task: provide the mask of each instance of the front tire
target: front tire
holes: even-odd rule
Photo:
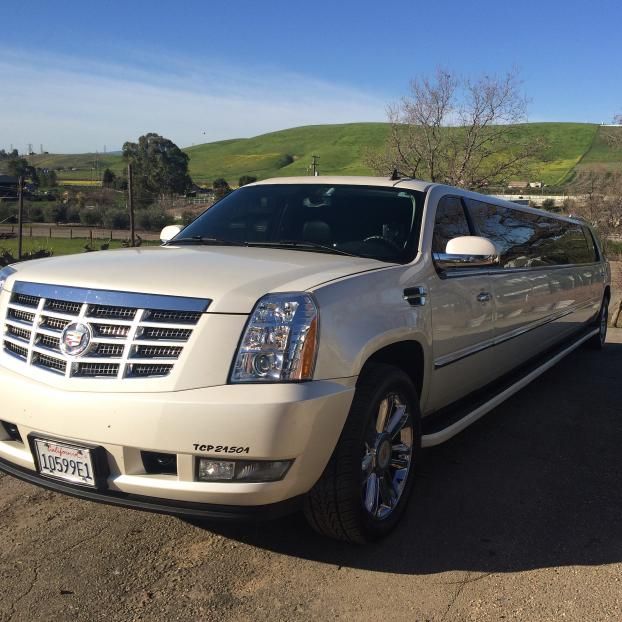
[[[384,364],[371,364],[361,375],[347,420],[337,445],[322,476],[307,496],[305,504],[305,514],[312,527],[321,534],[348,542],[363,543],[379,539],[389,533],[398,523],[406,507],[414,479],[414,466],[419,454],[421,441],[419,400],[412,382],[408,376],[398,368]]]

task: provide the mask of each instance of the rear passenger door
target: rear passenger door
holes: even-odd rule
[[[427,410],[437,410],[466,395],[489,382],[491,375],[491,346],[493,338],[493,321],[494,301],[491,290],[491,281],[485,268],[463,268],[439,273],[430,280],[429,287],[432,321],[434,364],[434,375]],[[447,241],[455,237],[471,234],[461,198],[457,196],[444,196],[439,201],[436,211],[431,253],[445,253]]]
[[[466,198],[467,212],[476,233],[494,242],[500,255],[499,269],[491,271],[491,286],[495,295],[495,376],[499,376],[533,357],[580,328],[593,312],[591,298],[596,266],[588,264],[594,261],[595,252],[589,250],[583,229],[579,224],[525,209],[496,205]]]

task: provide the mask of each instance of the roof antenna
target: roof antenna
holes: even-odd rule
[[[392,173],[390,177],[390,180],[393,181],[397,181],[400,179],[400,175],[399,172],[397,168],[395,168]]]

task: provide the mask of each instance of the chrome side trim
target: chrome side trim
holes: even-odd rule
[[[492,338],[458,352],[452,353],[439,358],[434,361],[434,368],[438,369],[461,360],[484,350],[504,343],[508,341],[540,327],[546,325],[571,314],[578,310],[584,309],[595,304],[595,301],[590,301],[562,311],[555,314],[520,327],[501,336]]]
[[[204,313],[212,301],[208,299],[172,296],[167,295],[82,288],[17,281],[13,284],[12,293],[30,295],[48,299],[57,299],[70,302],[151,309],[175,311],[190,311]]]
[[[563,358],[600,331],[596,328],[584,335],[571,345],[519,380],[514,384],[468,414],[457,422],[438,432],[431,434],[422,436],[422,447],[431,447],[442,443],[448,440],[482,417],[501,403],[527,385],[553,366]]]
[[[499,264],[499,255],[462,255],[443,253],[433,253],[433,259],[437,267],[442,271],[453,270],[463,270],[495,266]]]
[[[496,268],[485,267],[477,268],[452,268],[443,270],[439,268],[438,273],[441,278],[452,278],[474,276],[507,274],[528,273],[545,270],[580,269],[590,267],[597,267],[603,270],[607,269],[604,266],[605,262],[594,262],[586,264],[566,264],[509,268],[500,267]]]

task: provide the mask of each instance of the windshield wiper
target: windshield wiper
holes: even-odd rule
[[[171,240],[166,243],[171,245],[184,244],[209,245],[218,246],[248,246],[247,242],[227,240],[214,237],[202,236],[193,236],[191,237],[185,237]]]
[[[280,241],[268,242],[250,242],[246,244],[249,246],[272,247],[278,248],[279,247],[292,249],[307,250],[311,249],[329,253],[343,255],[353,257],[359,256],[338,248],[310,241],[284,240]]]

